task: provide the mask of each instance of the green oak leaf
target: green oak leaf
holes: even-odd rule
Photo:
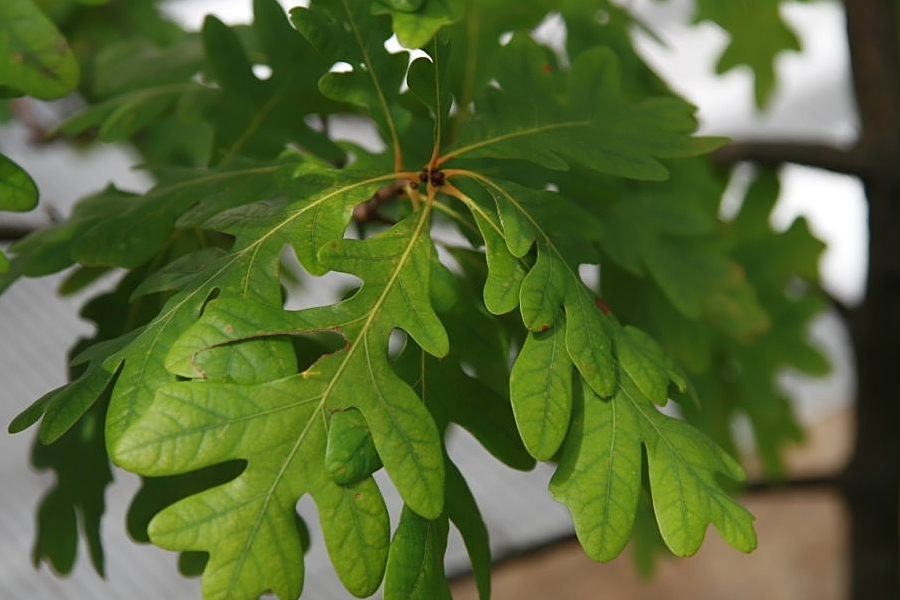
[[[720,74],[742,65],[748,65],[753,72],[755,97],[758,108],[765,106],[772,97],[776,85],[775,62],[778,55],[785,51],[800,51],[800,43],[795,33],[784,21],[780,12],[781,1],[775,0],[766,0],[754,3],[752,7],[743,3],[731,3],[714,0],[700,0],[697,4],[696,21],[711,20],[724,29],[730,35],[730,40],[716,67]]]
[[[240,164],[204,171],[187,172],[177,179],[162,183],[146,194],[121,203],[120,209],[82,229],[70,250],[70,255],[81,264],[132,267],[147,261],[163,248],[179,219],[185,219],[189,208],[205,209],[203,216],[231,207],[264,199],[290,197],[297,193],[298,164],[294,159],[280,162]],[[142,223],[140,228],[131,227],[132,223]]]
[[[64,244],[76,243],[68,252],[77,257],[82,243],[87,251],[100,250],[87,243],[99,226],[104,234],[123,240],[107,250],[127,261],[136,260],[126,254],[129,248],[141,253],[146,236],[158,236],[154,243],[163,244],[174,219],[175,208],[183,209],[198,201],[196,193],[207,195],[195,214],[215,214],[232,206],[248,203],[277,194],[289,194],[299,198],[294,211],[286,211],[285,202],[258,203],[243,210],[234,209],[230,218],[220,217],[222,229],[228,229],[236,220],[247,228],[242,236],[239,225],[234,231],[240,242],[232,251],[211,262],[208,268],[187,279],[151,322],[116,339],[94,345],[75,359],[89,366],[79,379],[48,394],[13,423],[17,430],[26,427],[54,404],[59,404],[67,418],[58,421],[45,436],[47,442],[63,432],[120,368],[106,423],[108,440],[113,443],[136,417],[151,404],[155,386],[175,379],[165,368],[167,345],[160,342],[187,328],[196,320],[209,296],[221,287],[235,286],[246,300],[256,299],[280,308],[282,298],[277,274],[280,267],[280,252],[290,241],[290,225],[305,229],[313,241],[322,235],[321,244],[328,240],[319,227],[312,227],[309,223],[331,222],[335,228],[334,219],[315,220],[323,215],[322,205],[330,204],[334,213],[345,216],[344,226],[338,223],[331,235],[340,235],[354,205],[369,196],[388,177],[368,179],[364,176],[357,180],[348,172],[351,182],[344,185],[335,183],[336,172],[316,170],[300,173],[294,165],[276,165],[228,173],[236,185],[223,189],[211,184],[224,181],[221,174],[214,172],[162,186],[123,209],[115,209],[116,216],[138,210],[144,227],[121,231],[108,221],[93,221],[90,205],[82,209],[87,232],[79,231],[79,219],[62,225]],[[289,340],[283,340],[282,349],[277,351],[278,361],[294,360]],[[116,194],[96,199],[97,208],[104,203],[120,202],[123,198]],[[253,376],[253,369],[267,366],[268,360],[254,366],[252,360],[244,360],[251,370],[244,378]],[[104,254],[102,262],[115,264],[117,259]],[[253,174],[275,176],[254,180]],[[153,219],[160,219],[161,227],[154,229]],[[243,348],[233,346],[230,351],[240,354]],[[141,245],[130,246],[137,239]]]
[[[271,160],[289,147],[301,148],[334,164],[342,164],[347,156],[333,141],[306,121],[311,114],[329,114],[339,106],[319,93],[315,80],[333,64],[317,53],[291,25],[276,0],[254,0],[254,22],[249,28],[230,27],[210,15],[200,32],[163,47],[145,40],[129,40],[107,47],[97,60],[95,90],[103,99],[77,114],[60,126],[61,132],[73,135],[97,126],[100,139],[107,141],[132,138],[146,154],[167,150],[168,139],[190,127],[201,134],[195,154],[206,165],[212,145],[212,163],[227,164],[240,156]],[[269,67],[268,77],[257,76],[253,70],[255,65]]]
[[[611,50],[599,47],[586,51],[575,57],[570,72],[560,73],[549,53],[526,36],[515,36],[498,56],[497,81],[500,87],[488,86],[475,99],[475,115],[461,126],[459,139],[442,158],[441,162],[458,157],[477,158],[515,159],[532,162],[544,168],[564,170],[576,164],[599,172],[637,179],[664,180],[669,173],[658,159],[692,156],[711,150],[722,142],[716,139],[690,137],[696,126],[692,107],[673,97],[648,99],[639,104],[629,104],[620,97],[617,59]],[[557,81],[564,75],[567,84],[564,89],[558,89]]]
[[[446,462],[447,490],[445,502],[447,515],[460,534],[466,547],[480,599],[489,600],[491,593],[491,584],[492,564],[488,530],[470,488],[456,466],[448,458]]]
[[[375,484],[369,477],[350,487],[338,486],[321,467],[326,434],[317,397],[322,390],[300,375],[255,385],[221,384],[202,382],[176,383],[159,389],[154,411],[138,422],[118,444],[115,457],[129,468],[153,476],[185,472],[231,460],[247,460],[247,468],[231,482],[183,500],[157,514],[150,523],[149,534],[154,543],[166,548],[209,552],[210,560],[202,578],[206,598],[255,598],[269,589],[283,598],[298,598],[302,585],[302,543],[294,525],[295,504],[300,495],[309,492],[321,510],[327,545],[342,581],[357,595],[369,595],[380,582],[387,548],[387,512]],[[184,413],[178,424],[166,418],[165,414],[176,407]]]
[[[281,308],[272,277],[281,247],[291,239],[314,240],[324,208],[348,217],[353,205],[344,199],[352,189],[365,199],[375,182],[364,180],[297,203],[296,208],[267,203],[237,207],[212,218],[206,226],[238,235],[236,246],[168,302],[158,320],[191,319],[161,365],[195,381],[159,385],[142,408],[116,406],[115,392],[109,421],[118,433],[110,446],[113,459],[130,470],[149,476],[173,475],[230,460],[247,460],[247,469],[231,483],[180,502],[163,511],[150,523],[150,538],[163,547],[211,554],[202,583],[208,597],[251,597],[268,588],[285,597],[296,597],[302,584],[302,573],[284,566],[299,561],[300,543],[271,536],[273,530],[281,530],[299,496],[309,492],[322,510],[326,541],[341,579],[354,594],[369,595],[380,583],[387,554],[387,523],[382,498],[369,477],[348,486],[338,486],[324,468],[329,424],[324,415],[353,408],[365,418],[378,454],[405,501],[421,515],[436,517],[443,511],[444,474],[440,440],[436,426],[414,391],[392,372],[388,358],[388,339],[393,328],[404,329],[420,346],[437,357],[446,354],[449,345],[442,325],[430,308],[428,281],[435,252],[428,236],[429,210],[420,210],[382,234],[363,241],[337,239],[323,244],[317,260],[331,268],[358,274],[365,283],[354,295],[339,304],[289,313]],[[234,364],[276,364],[284,336],[335,328],[348,340],[343,348],[319,358],[303,371],[286,377],[290,365],[274,369],[275,378],[234,368]],[[237,530],[225,525],[237,517],[268,525]],[[191,304],[204,301],[210,289],[220,289],[218,299],[207,302],[199,319]],[[175,423],[166,417],[177,406],[193,415]],[[147,325],[157,339],[168,323]],[[130,348],[116,388],[128,374]],[[360,552],[345,551],[351,540]],[[137,351],[149,352],[136,342]]]
[[[38,203],[38,190],[35,183],[27,173],[13,161],[4,155],[0,153],[0,210],[25,211],[33,209]],[[0,252],[0,277],[10,270],[9,260],[1,250]],[[2,288],[2,278],[0,278],[0,288]]]
[[[0,97],[12,97],[26,95],[44,99],[50,99],[62,97],[74,90],[79,80],[78,62],[65,40],[51,20],[46,17],[32,0],[5,0],[0,7]]]
[[[767,470],[775,474],[783,473],[783,461],[780,450],[788,443],[798,441],[802,434],[789,399],[779,384],[779,374],[788,368],[812,375],[822,375],[830,369],[829,361],[809,338],[808,329],[813,319],[828,306],[818,290],[818,263],[825,245],[814,237],[804,219],[798,219],[785,231],[774,231],[770,218],[779,194],[778,177],[772,173],[759,173],[751,184],[738,214],[730,224],[732,251],[745,270],[746,279],[753,283],[760,300],[768,311],[772,326],[753,339],[752,345],[729,346],[732,364],[740,369],[741,376],[721,383],[726,395],[749,417],[760,455]]]
[[[36,185],[29,175],[13,161],[4,155],[0,153],[0,210],[23,212],[33,209],[38,204],[38,190]]]
[[[511,253],[503,237],[504,233],[500,226],[476,212],[474,216],[477,226],[483,237],[485,246],[485,258],[488,268],[487,275],[483,290],[483,295],[486,308],[496,315],[505,314],[515,309],[519,303],[519,291],[527,273],[526,269],[519,259]]]
[[[539,460],[550,460],[559,448],[567,432],[571,415],[573,366],[565,347],[565,327],[557,326],[543,332],[529,334],[515,362],[510,377],[510,394],[517,424],[523,440],[530,454]]]
[[[533,332],[546,331],[555,325],[562,307],[565,312],[565,338],[568,355],[586,382],[605,398],[613,393],[616,376],[612,355],[613,347],[605,317],[595,303],[594,294],[583,284],[577,270],[578,264],[597,262],[597,255],[589,241],[599,235],[599,228],[595,219],[559,194],[525,188],[514,183],[475,177],[493,199],[495,208],[489,208],[476,196],[461,196],[477,219],[486,221],[483,231],[491,222],[495,231],[502,231],[510,252],[517,257],[523,257],[533,245],[537,245],[537,257],[532,267],[524,276],[518,289],[520,310],[526,327]],[[486,285],[498,285],[499,277],[489,278]],[[496,293],[493,288],[485,288],[485,296]]]
[[[470,559],[480,599],[487,600],[490,596],[490,584],[491,566],[488,532],[472,493],[457,467],[445,456],[447,479],[445,513],[433,520],[424,519],[406,506],[402,510],[399,522],[392,541],[385,575],[384,596],[386,600],[416,599],[427,600],[435,598],[451,599],[448,581],[444,571],[443,559],[449,531],[449,521],[453,523],[461,535]]]
[[[78,419],[77,423],[52,445],[46,445],[40,440],[35,440],[31,457],[32,465],[39,470],[53,470],[57,479],[41,500],[37,512],[37,529],[32,558],[35,567],[46,560],[57,573],[68,574],[73,570],[77,550],[78,530],[83,531],[91,561],[98,574],[103,576],[105,572],[105,561],[100,532],[101,519],[105,511],[105,490],[113,479],[105,449],[102,422],[105,404],[101,401]]]
[[[202,41],[198,33],[185,33],[172,43],[164,46],[156,44],[145,38],[135,38],[125,39],[102,48],[98,53],[94,62],[92,77],[92,91],[99,98],[107,98],[130,91],[187,82],[193,76],[202,70],[204,61]]]
[[[622,369],[634,383],[644,396],[661,405],[665,404],[669,397],[668,391],[670,381],[675,382],[681,392],[687,390],[687,379],[683,372],[652,338],[644,332],[632,326],[616,329],[615,345],[617,358]]]
[[[271,76],[263,81],[253,73],[253,63],[235,31],[210,15],[204,22],[202,37],[209,71],[218,82],[222,92],[205,110],[215,129],[216,162],[229,162],[238,154],[263,158],[274,158],[289,144],[296,144],[335,164],[342,164],[345,158],[343,151],[325,135],[307,124],[309,114],[333,112],[335,105],[320,94],[316,86],[316,76],[326,72],[336,59],[318,54],[302,35],[292,28],[281,6],[274,0],[254,0],[254,22],[252,26],[271,69]]]
[[[449,122],[452,99],[446,80],[447,68],[450,56],[450,47],[448,43],[435,41],[429,47],[431,53],[429,58],[419,57],[410,64],[406,79],[411,93],[417,97],[429,110],[434,121],[434,131],[433,135],[436,157],[441,149]]]
[[[664,541],[672,552],[681,556],[693,555],[702,543],[708,523],[713,523],[725,540],[737,549],[748,552],[757,546],[752,515],[736,503],[720,486],[717,475],[740,481],[745,477],[739,465],[711,441],[687,423],[662,414],[628,377],[623,377],[617,392],[610,400],[601,399],[588,388],[576,395],[573,423],[561,454],[559,466],[550,483],[551,494],[570,508],[580,542],[592,559],[607,561],[618,555],[630,537],[641,488],[642,452],[646,452],[650,488],[655,515]]]
[[[457,110],[451,130],[455,132],[470,116],[469,108],[475,94],[491,81],[495,75],[493,67],[498,53],[502,51],[501,39],[506,32],[528,30],[536,26],[550,12],[555,9],[556,3],[550,0],[531,0],[525,3],[518,0],[480,0],[476,2],[468,2],[463,19],[453,25],[444,27],[439,38],[448,40],[454,50],[454,60],[447,65],[447,84],[457,102]]]
[[[717,225],[712,207],[700,205],[693,197],[698,189],[704,189],[710,185],[710,173],[679,168],[672,171],[672,180],[664,185],[655,183],[642,184],[642,190],[625,195],[622,187],[612,186],[606,191],[614,199],[596,210],[605,225],[599,244],[612,261],[636,276],[649,275],[664,294],[669,303],[690,320],[705,318],[735,339],[752,340],[770,327],[770,321],[754,289],[739,263],[720,242],[715,242]],[[705,192],[711,194],[719,193],[713,189]]]
[[[373,14],[388,14],[392,16],[392,27],[400,43],[407,48],[423,48],[443,28],[459,21],[464,17],[467,7],[467,0],[374,0],[372,7]]]
[[[395,169],[402,166],[400,135],[410,121],[410,113],[399,102],[399,91],[407,70],[408,62],[406,53],[389,54],[383,44],[391,36],[385,20],[372,15],[366,3],[347,0],[316,0],[308,8],[297,7],[290,10],[290,18],[295,26],[328,63],[326,69],[339,60],[349,64],[352,70],[345,72],[326,72],[318,81],[319,90],[328,98],[347,103],[362,110],[375,121],[387,145],[395,155]]]
[[[382,464],[364,418],[357,409],[350,409],[333,413],[329,425],[325,456],[325,467],[337,484],[350,485],[370,475],[381,468]]]
[[[187,81],[142,88],[126,92],[84,109],[64,122],[58,129],[62,133],[69,135],[76,135],[94,127],[98,128],[99,140],[110,142],[129,138],[165,113],[170,111],[182,98],[191,93],[201,93],[205,89],[198,84]]]
[[[447,516],[442,516],[433,521],[425,519],[409,508],[404,507],[392,541],[385,577],[384,592],[384,600],[452,600],[444,569],[443,560],[449,528]]]

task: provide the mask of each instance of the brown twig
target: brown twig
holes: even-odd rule
[[[369,199],[355,207],[352,214],[353,220],[358,223],[362,223],[374,221],[385,222],[385,219],[378,212],[379,208],[384,204],[405,193],[408,188],[416,189],[419,184],[415,181],[407,179],[397,179],[377,190]]]
[[[774,142],[758,141],[733,142],[711,154],[713,161],[724,166],[730,166],[740,162],[748,161],[762,166],[775,167],[788,163],[829,170],[834,172],[860,176],[864,173],[865,165],[860,152],[855,148],[847,150],[835,147],[811,143]]]
[[[41,229],[37,227],[21,226],[7,225],[0,225],[0,243],[9,243],[17,241]]]

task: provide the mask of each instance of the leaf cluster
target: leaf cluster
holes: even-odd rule
[[[295,505],[307,493],[315,502],[328,553],[345,588],[363,598],[382,586],[385,598],[450,598],[442,562],[451,523],[465,541],[482,599],[490,596],[490,545],[475,497],[443,445],[449,427],[463,427],[510,468],[531,469],[537,460],[557,463],[549,493],[570,509],[579,539],[590,557],[610,561],[626,547],[640,514],[674,554],[696,553],[710,522],[732,546],[748,552],[757,545],[751,515],[731,498],[726,482],[743,479],[726,426],[737,413],[749,414],[774,470],[778,448],[795,433],[786,402],[774,387],[775,372],[788,362],[811,372],[823,368],[819,354],[802,340],[805,324],[818,310],[814,287],[819,246],[801,223],[779,236],[765,221],[777,190],[770,176],[760,175],[736,220],[725,224],[715,216],[726,180],[701,157],[723,140],[696,137],[692,106],[667,91],[629,46],[629,13],[606,5],[609,21],[597,20],[593,3],[569,0],[558,7],[570,34],[562,56],[528,34],[559,3],[317,0],[286,15],[274,0],[255,0],[253,25],[231,27],[210,16],[199,33],[110,44],[92,63],[91,104],[60,127],[68,135],[94,131],[103,141],[129,140],[143,153],[159,183],[143,196],[110,188],[80,202],[70,220],[20,241],[0,286],[73,267],[63,290],[80,290],[108,271],[125,272],[115,289],[86,306],[99,332],[75,352],[72,382],[44,395],[12,421],[12,432],[40,422],[38,437],[60,475],[59,492],[45,502],[81,511],[88,539],[95,541],[109,462],[145,477],[128,519],[133,537],[181,552],[185,572],[201,572],[204,598],[253,599],[269,591],[284,599],[300,597],[309,536]],[[307,283],[332,272],[352,275],[359,284],[332,304],[285,308],[290,265]],[[383,149],[335,140],[330,128],[348,118],[370,125]],[[393,529],[374,473],[383,468],[405,504]],[[65,572],[72,558],[41,536],[37,552]],[[61,459],[73,436],[91,449],[76,466]],[[87,469],[96,483],[77,493],[65,484]],[[418,54],[388,51],[384,43],[393,35]],[[721,365],[745,366],[747,378],[729,379]]]

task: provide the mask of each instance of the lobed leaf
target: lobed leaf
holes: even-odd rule
[[[392,27],[400,43],[407,48],[423,48],[443,28],[459,21],[464,17],[467,7],[465,0],[374,0],[372,8],[373,14],[390,14],[392,18]]]
[[[274,0],[254,0],[254,32],[268,59],[272,74],[264,81],[253,73],[253,61],[235,31],[214,17],[207,17],[203,27],[202,36],[209,71],[219,83],[222,92],[206,109],[206,114],[215,129],[216,162],[227,163],[239,155],[268,159],[276,157],[289,145],[296,145],[334,164],[342,164],[346,158],[344,152],[323,133],[310,126],[306,119],[313,113],[328,114],[337,107],[320,94],[316,86],[316,76],[326,72],[333,62],[315,52],[305,38],[292,28],[281,6]]]
[[[557,90],[557,68],[549,55],[526,36],[515,36],[498,56],[497,77],[499,88],[488,86],[475,99],[475,116],[460,128],[460,140],[442,157],[441,162],[457,157],[527,160],[544,168],[564,170],[576,165],[604,173],[637,179],[663,180],[669,174],[658,159],[692,156],[708,151],[720,144],[720,140],[690,137],[696,126],[691,106],[673,98],[653,98],[636,105],[627,104],[620,96],[616,56],[609,50],[599,47],[584,52],[575,58],[570,71],[565,73],[566,89]]]
[[[348,72],[326,72],[318,81],[319,90],[327,97],[362,109],[374,120],[395,156],[394,167],[400,169],[402,162],[399,134],[409,120],[409,113],[398,101],[400,88],[407,70],[408,62],[405,53],[389,54],[383,44],[392,35],[385,20],[371,15],[368,4],[343,0],[317,0],[308,7],[295,7],[290,12],[290,20],[311,45],[330,65],[338,61],[347,62],[352,69]]]
[[[800,44],[795,33],[784,21],[780,12],[780,2],[773,0],[761,1],[752,8],[738,3],[724,3],[713,0],[700,0],[697,4],[696,21],[711,20],[724,29],[731,37],[716,67],[718,72],[723,73],[741,65],[748,65],[754,74],[754,93],[757,106],[762,108],[770,101],[776,85],[775,60],[783,51],[800,51]]]
[[[716,480],[718,473],[738,481],[744,479],[743,471],[726,453],[690,425],[659,412],[629,377],[623,377],[616,395],[604,401],[586,388],[576,404],[576,415],[572,430],[563,448],[559,466],[551,481],[551,494],[570,508],[579,539],[589,554],[597,560],[611,560],[623,549],[630,535],[640,489],[642,465],[642,448],[646,451],[650,490],[657,520],[664,542],[674,554],[685,556],[694,554],[701,544],[708,524],[712,523],[729,544],[747,553],[757,546],[751,515],[730,497]]]
[[[589,241],[600,233],[594,218],[558,194],[528,189],[510,182],[475,178],[494,199],[496,214],[486,207],[475,197],[462,196],[477,219],[491,219],[495,231],[504,231],[510,253],[522,257],[534,243],[537,247],[537,256],[533,266],[526,273],[519,288],[519,306],[526,327],[533,332],[550,329],[557,321],[562,308],[565,312],[566,347],[571,360],[587,383],[603,396],[611,395],[616,375],[612,355],[612,342],[602,314],[595,304],[593,295],[584,285],[577,271],[577,263],[596,261],[596,254]],[[489,275],[484,295],[494,294],[500,274],[494,277]],[[481,229],[489,231],[486,223]]]
[[[355,295],[335,306],[308,309],[295,314],[284,312],[270,287],[281,246],[299,233],[320,235],[311,216],[316,207],[347,215],[344,194],[374,184],[364,180],[298,204],[294,211],[266,203],[232,209],[209,221],[210,226],[239,235],[235,250],[212,263],[207,272],[172,301],[160,318],[197,319],[189,304],[206,299],[199,291],[221,288],[220,297],[206,304],[202,317],[186,329],[163,364],[198,381],[161,386],[140,412],[111,409],[110,424],[128,423],[112,444],[112,458],[130,470],[154,476],[185,472],[229,460],[247,460],[247,469],[233,482],[178,503],[162,512],[150,525],[151,538],[163,547],[211,553],[203,586],[208,597],[250,597],[267,588],[294,598],[302,585],[302,575],[284,576],[285,565],[299,560],[300,544],[275,537],[270,532],[283,527],[298,496],[310,492],[318,504],[342,513],[324,515],[327,541],[342,580],[353,593],[367,596],[379,585],[387,549],[387,526],[378,526],[384,509],[372,504],[382,500],[367,477],[352,485],[352,493],[334,483],[324,468],[330,413],[355,408],[365,419],[379,456],[406,502],[421,515],[436,517],[443,509],[444,472],[437,428],[416,394],[391,371],[387,350],[390,331],[399,326],[428,351],[440,356],[448,351],[446,333],[430,307],[428,291],[433,249],[427,233],[428,211],[416,213],[384,233],[364,241],[343,240],[326,243],[317,259],[329,267],[359,274],[365,283]],[[241,376],[241,360],[248,365],[279,364],[270,354],[284,335],[336,327],[348,341],[344,348],[320,358],[299,374],[267,380],[270,376],[293,371],[288,365]],[[234,518],[259,523],[236,531],[226,525]],[[344,545],[349,539],[360,546],[351,561]],[[184,410],[187,416],[175,424],[165,415]],[[273,562],[272,552],[283,553]]]
[[[105,510],[105,489],[113,480],[104,446],[102,420],[104,405],[100,403],[81,417],[73,426],[52,445],[47,445],[41,440],[35,440],[32,450],[31,460],[36,469],[54,471],[55,483],[40,501],[36,514],[37,528],[32,555],[33,564],[37,567],[42,562],[48,562],[57,573],[69,574],[74,567],[80,531],[83,533],[92,565],[99,575],[105,575],[105,558],[101,537],[101,520]]]
[[[560,325],[543,332],[529,334],[514,364],[510,377],[510,395],[517,425],[522,438],[530,454],[539,460],[550,460],[561,445],[568,429],[571,414],[573,365],[565,349],[564,328]]]

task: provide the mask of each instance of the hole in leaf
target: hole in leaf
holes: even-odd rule
[[[260,80],[264,81],[269,79],[272,75],[272,69],[269,65],[263,64],[254,64],[252,67],[252,71],[255,77]]]
[[[214,300],[219,296],[220,292],[219,288],[213,288],[207,295],[205,299],[201,308],[201,316],[206,309],[206,308],[209,303]]]
[[[297,360],[298,372],[306,371],[320,358],[324,355],[336,352],[346,345],[345,339],[338,333],[324,331],[294,336],[291,337]]]
[[[383,152],[387,147],[372,120],[361,116],[353,115],[337,115],[329,118],[328,123],[329,137],[336,142],[349,142],[357,145],[369,153],[378,154]]]
[[[582,264],[578,266],[579,277],[586,286],[592,290],[596,291],[599,290],[599,286],[600,274],[598,265],[592,264]]]
[[[339,61],[330,66],[329,72],[334,73],[346,73],[351,72],[354,70],[352,65],[344,61]]]
[[[735,166],[725,190],[722,195],[718,213],[719,218],[725,221],[731,221],[737,216],[743,206],[744,198],[752,182],[756,175],[756,170],[754,166],[746,163],[742,163]]]
[[[477,371],[470,363],[465,361],[460,361],[460,367],[463,372],[470,377],[475,378],[477,377]]]
[[[287,246],[282,252],[281,261],[280,282],[282,286],[285,310],[294,311],[319,306],[324,306],[332,304],[351,295],[361,287],[362,281],[357,277],[349,274],[332,271],[320,276],[312,276],[300,263],[292,247]]]
[[[568,54],[566,50],[567,36],[567,30],[565,22],[559,12],[554,12],[547,15],[532,31],[532,38],[538,43],[551,49],[557,58],[560,66],[566,68],[570,65]]]
[[[681,420],[683,419],[683,412],[680,405],[675,401],[669,398],[664,405],[658,407],[659,412],[667,416]]]
[[[390,334],[388,346],[388,355],[391,360],[395,359],[403,350],[407,344],[408,338],[406,332],[395,328]]]

